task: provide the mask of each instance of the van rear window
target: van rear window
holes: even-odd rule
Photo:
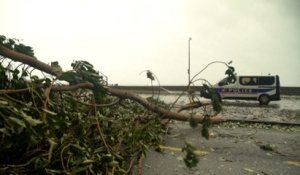
[[[261,76],[255,77],[248,76],[244,77],[240,77],[240,84],[243,85],[249,86],[250,84],[250,86],[257,85],[273,85],[275,81],[275,77],[269,76],[267,76],[263,77],[265,76],[259,77]]]
[[[275,77],[259,77],[259,85],[270,85],[274,84],[275,80]]]

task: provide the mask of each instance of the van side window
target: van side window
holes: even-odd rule
[[[275,80],[275,77],[259,77],[259,84],[262,85],[270,85],[274,84]]]
[[[257,85],[258,84],[258,80],[257,77],[240,77],[240,84],[243,85]]]

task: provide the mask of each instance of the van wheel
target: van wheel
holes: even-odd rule
[[[270,100],[268,95],[262,95],[259,97],[259,101],[260,105],[268,105],[268,104]]]

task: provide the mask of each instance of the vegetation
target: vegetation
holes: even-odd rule
[[[73,70],[63,72],[57,62],[53,62],[50,66],[38,61],[34,56],[34,52],[32,48],[21,43],[14,39],[8,39],[4,36],[0,36],[0,150],[0,173],[15,174],[125,174],[132,172],[133,165],[138,163],[140,158],[146,154],[149,148],[156,147],[161,143],[164,126],[161,122],[162,118],[190,121],[191,126],[196,126],[199,122],[203,124],[201,134],[208,139],[208,127],[214,122],[213,117],[220,112],[221,108],[217,100],[213,100],[213,105],[216,112],[211,114],[206,112],[204,117],[191,114],[182,114],[171,111],[172,106],[166,105],[157,99],[151,98],[147,100],[129,92],[120,91],[107,87],[107,83],[102,75],[93,68],[92,64],[85,61],[74,61],[71,65]],[[188,144],[183,150],[187,153],[185,160],[188,167],[193,167],[198,163],[197,158],[193,153],[193,146]],[[147,70],[147,76],[152,82],[157,77]],[[42,77],[33,74],[37,70],[42,72]],[[230,66],[229,75],[232,76],[234,70]],[[66,81],[69,85],[61,84],[61,81]],[[199,102],[197,107],[205,105]],[[205,86],[206,90],[209,90],[209,86]]]

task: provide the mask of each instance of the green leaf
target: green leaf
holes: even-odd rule
[[[227,70],[226,69],[225,74],[229,75],[233,74],[235,70],[234,67],[229,66]]]
[[[15,51],[25,54],[30,56],[34,56],[34,52],[32,48],[33,47],[27,46],[25,45],[21,43],[22,44],[16,44],[14,48]]]
[[[235,74],[234,71],[235,71],[234,67],[229,66],[225,73],[227,75],[228,75],[227,81],[230,83],[234,83],[236,80]]]
[[[8,42],[12,45],[14,45],[16,42],[12,39],[8,39]]]
[[[57,113],[53,112],[43,108],[42,110],[47,113],[51,115],[57,115]]]
[[[186,152],[186,155],[184,159],[183,158],[185,165],[189,168],[191,168],[196,167],[199,161],[197,156],[194,151],[196,150],[196,148],[190,144],[186,142],[185,144],[186,144],[184,148],[181,148],[183,149],[181,150]]]
[[[82,65],[90,69],[93,69],[93,65],[86,61],[80,60],[82,61],[80,61]]]
[[[86,171],[88,168],[88,166],[84,166],[86,167],[77,167],[71,170],[73,171],[69,174],[83,174],[85,173],[80,173]]]
[[[202,122],[202,128],[201,132],[202,136],[206,138],[207,139],[209,139],[209,131],[208,129],[211,125],[212,124],[211,119],[209,115],[205,115],[205,116]]]
[[[209,139],[209,131],[207,127],[202,127],[201,134],[204,138]]]
[[[10,104],[6,101],[4,101],[0,100],[0,105],[7,105]]]
[[[95,161],[90,159],[86,159],[81,163],[84,164],[91,164],[95,162]]]
[[[49,174],[63,174],[66,172],[62,170],[49,169],[45,169],[45,171]]]
[[[0,133],[1,131],[4,135],[11,136],[11,135],[7,129],[8,128],[0,128]]]
[[[149,70],[147,70],[147,78],[148,78],[152,81],[156,80],[155,79],[152,72]]]
[[[21,120],[17,118],[13,117],[8,117],[6,121],[9,126],[11,126],[10,128],[13,132],[14,133],[20,134],[26,126],[24,122],[24,121]]]
[[[28,122],[31,126],[35,126],[39,124],[42,124],[43,122],[39,120],[35,119],[33,119],[30,115],[29,117],[26,113],[22,112],[21,111],[22,116],[26,122]]]
[[[0,35],[0,45],[3,45],[5,40],[6,40],[6,37],[2,35]]]
[[[266,145],[262,145],[258,146],[263,150],[268,151],[274,151],[274,145],[268,144],[264,144]]]
[[[66,71],[68,72],[63,72],[58,78],[59,80],[63,80],[69,82],[71,84],[75,84],[80,82],[81,80],[82,82],[82,79],[78,73],[73,71]]]
[[[190,126],[193,128],[197,127],[198,126],[198,122],[199,121],[195,120],[195,118],[191,117],[189,121]]]
[[[57,61],[53,62],[51,62],[51,67],[54,73],[57,73],[55,74],[60,75],[63,71],[61,67]]]
[[[212,100],[213,110],[217,112],[220,112],[222,109],[222,105],[221,107],[219,96],[217,94],[213,93],[212,95],[212,99],[210,100]]]

